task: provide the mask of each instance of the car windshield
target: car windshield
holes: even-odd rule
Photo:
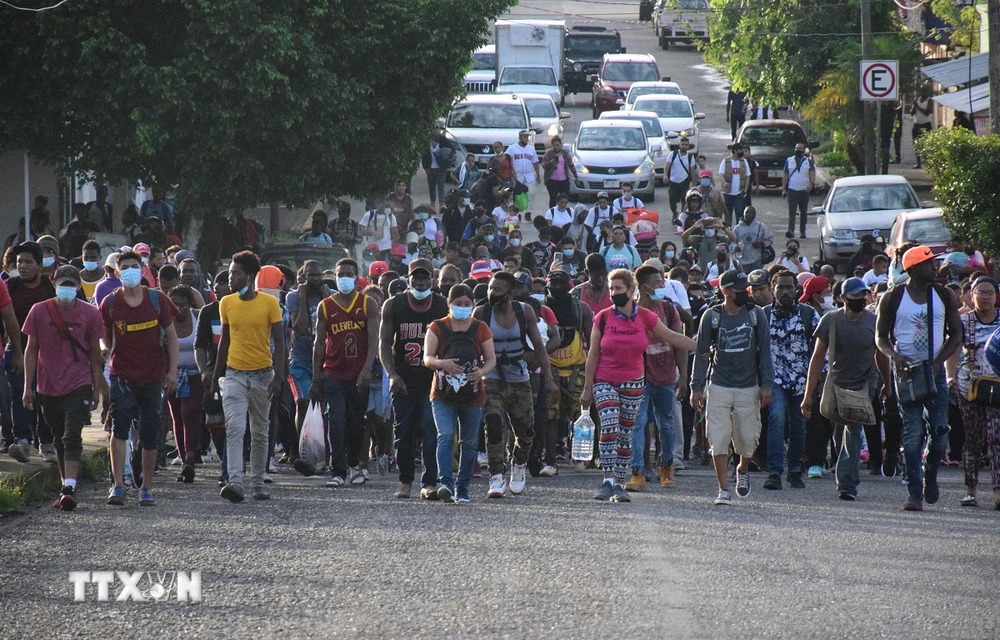
[[[829,208],[829,213],[837,213],[905,209],[916,209],[920,207],[913,190],[906,184],[888,184],[886,185],[858,185],[838,187],[833,195]]]
[[[303,245],[296,245],[292,247],[279,246],[265,247],[260,256],[262,264],[281,265],[289,267],[293,271],[297,271],[308,259],[318,262],[323,270],[333,269],[339,260],[346,257],[350,257],[347,251],[340,244],[332,248],[310,247]]]
[[[939,244],[946,243],[951,240],[951,234],[945,226],[941,217],[935,218],[911,220],[906,221],[904,232],[904,241],[916,241],[920,243],[934,243]]]
[[[473,54],[473,61],[472,70],[495,70],[496,66],[496,54],[488,52],[478,52]]]
[[[659,80],[656,66],[652,63],[646,62],[609,62],[604,66],[603,80],[611,82],[620,81],[636,82],[639,81],[655,81]]]
[[[524,84],[545,85],[555,86],[557,83],[553,69],[544,67],[512,68],[508,67],[503,70],[498,84],[502,86],[505,85],[520,85]]]
[[[448,119],[448,126],[452,128],[518,129],[524,129],[528,126],[523,108],[519,103],[505,104],[485,104],[459,103],[453,107]]]
[[[708,10],[708,5],[707,0],[671,0],[671,4],[675,4],[682,9],[687,9]]]
[[[794,148],[795,144],[807,144],[806,139],[801,129],[797,127],[792,128],[772,127],[746,127],[740,139],[742,143],[755,147],[761,146]]]
[[[680,87],[671,87],[634,87],[630,90],[627,102],[632,105],[638,97],[646,95],[681,95]]]
[[[615,36],[601,35],[588,36],[576,35],[570,35],[565,38],[564,48],[566,57],[570,58],[577,57],[588,57],[599,58],[606,53],[616,53],[619,47],[618,40]]]
[[[687,100],[636,100],[635,110],[656,112],[659,117],[666,118],[688,118],[692,117],[692,112],[690,104]]]
[[[577,150],[602,151],[642,150],[646,149],[646,143],[641,131],[637,128],[601,127],[585,127],[580,130],[577,140]]]
[[[605,119],[636,121],[642,123],[647,138],[656,138],[664,136],[662,128],[659,123],[658,118],[647,116],[622,116],[610,116]],[[618,113],[616,112],[605,112],[608,113]]]
[[[530,118],[554,118],[558,117],[554,103],[551,99],[533,98],[523,98]]]

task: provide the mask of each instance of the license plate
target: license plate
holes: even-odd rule
[[[767,178],[783,178],[783,170],[767,170]]]
[[[605,179],[603,182],[603,187],[606,189],[616,189],[620,187],[620,181],[617,179]]]

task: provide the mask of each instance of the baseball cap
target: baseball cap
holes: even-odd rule
[[[139,243],[133,246],[132,250],[136,253],[140,255],[146,254],[147,255],[151,255],[151,251],[148,245],[144,243]]]
[[[415,232],[412,231],[407,233],[406,238],[406,244],[415,244],[419,242],[419,235]]]
[[[416,258],[409,263],[408,270],[408,274],[412,275],[418,271],[425,271],[429,276],[433,276],[434,268],[432,263],[430,260],[423,258]]]
[[[699,178],[712,177],[712,174],[713,175],[711,171],[706,169],[706,170],[701,171],[699,174]]]
[[[47,249],[53,252],[54,254],[59,255],[60,249],[58,240],[54,236],[48,235],[43,235],[37,239],[37,244],[44,249]]]
[[[769,283],[770,280],[768,271],[761,269],[757,269],[752,271],[747,277],[749,284],[753,286]]]
[[[703,273],[703,271],[699,265],[697,264],[693,264],[688,271],[691,272],[697,271],[699,273]]]
[[[174,254],[174,260],[175,264],[180,264],[183,260],[188,259],[194,259],[195,257],[191,251],[187,250],[180,250]]]
[[[406,253],[405,246],[397,243],[393,245],[390,251],[390,256],[405,257]]]
[[[378,253],[380,252],[380,248],[378,244],[374,242],[373,242],[366,245],[365,250],[366,251],[375,252],[373,253]]]
[[[105,266],[113,269],[117,269],[118,258],[120,254],[117,252],[111,252],[108,256],[105,262]]]
[[[41,263],[43,256],[43,252],[42,248],[38,243],[30,241],[26,241],[20,243],[12,248],[11,252],[16,256],[24,252],[31,253],[34,258],[35,258],[36,262]]]
[[[609,195],[607,191],[600,191],[599,193],[598,191],[596,198],[599,199],[603,198],[608,200],[609,196]]]
[[[389,265],[384,261],[375,261],[370,264],[368,273],[369,277],[375,278],[379,277],[385,273],[389,271]]]
[[[812,296],[820,293],[830,287],[830,282],[824,276],[812,276],[804,283],[802,296],[798,299],[800,303],[806,303]]]
[[[811,272],[800,272],[796,277],[797,282],[798,286],[804,286],[805,284],[813,275]]]
[[[458,190],[458,196],[462,198],[468,198],[470,197],[470,193],[468,189],[463,189]]]
[[[720,288],[725,289],[729,288],[742,289],[746,289],[748,285],[747,276],[741,271],[734,269],[727,270],[720,278],[719,281]]]
[[[515,280],[518,284],[526,285],[530,285],[531,281],[531,277],[529,273],[522,271],[517,272],[519,273],[514,274]]]
[[[521,136],[526,136],[530,135],[530,133],[527,129],[523,129],[519,131],[518,135]]]
[[[870,290],[869,288],[861,278],[853,277],[843,282],[842,289],[842,294],[851,295]]]
[[[359,276],[356,281],[357,286],[363,289],[371,284],[369,280],[363,276]]]
[[[654,268],[662,274],[664,270],[664,267],[662,263],[659,259],[655,258],[649,258],[644,262],[642,266],[648,266]]]
[[[470,277],[475,280],[488,279],[492,277],[492,273],[489,261],[487,260],[481,260],[473,262],[470,272]]]
[[[81,281],[79,270],[75,267],[71,265],[63,265],[56,270],[52,281],[57,285],[62,281],[71,280],[74,285],[79,285]]]
[[[929,247],[921,245],[910,249],[903,254],[902,264],[904,272],[905,271],[918,264],[934,258],[933,252]]]

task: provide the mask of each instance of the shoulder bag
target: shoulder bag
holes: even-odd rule
[[[1000,407],[1000,378],[988,376],[981,376],[970,380],[970,385],[967,400],[985,406]],[[967,331],[967,341],[966,348],[969,353],[971,368],[975,368],[976,355],[979,347],[976,343],[975,323],[978,318],[974,310],[969,312],[969,325]]]
[[[845,424],[849,426],[873,425],[877,422],[871,400],[866,389],[856,391],[845,389],[836,385],[833,380],[834,376],[834,364],[836,357],[836,344],[837,320],[843,315],[843,311],[837,311],[831,319],[829,354],[829,370],[826,378],[820,403],[820,414],[837,424]]]

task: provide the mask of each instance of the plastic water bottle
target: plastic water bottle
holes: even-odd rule
[[[581,408],[581,415],[575,422],[573,426],[572,459],[576,461],[586,461],[591,460],[593,456],[594,434],[594,424],[589,414],[589,410]]]

